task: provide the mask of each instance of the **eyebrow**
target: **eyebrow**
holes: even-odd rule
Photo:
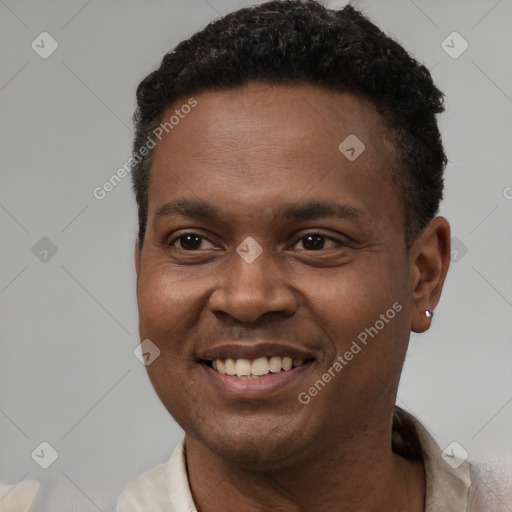
[[[331,201],[317,201],[301,201],[280,205],[277,209],[275,215],[276,219],[288,221],[295,220],[311,220],[330,217],[340,219],[356,219],[362,216],[363,212],[347,204]],[[179,198],[160,206],[155,213],[155,220],[164,217],[180,216],[200,220],[205,220],[222,221],[223,217],[217,209],[212,205],[204,201],[197,199],[193,199]]]

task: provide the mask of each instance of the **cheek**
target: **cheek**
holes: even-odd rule
[[[158,348],[161,354],[145,369],[158,396],[171,415],[180,419],[186,410],[190,400],[199,400],[198,391],[190,383],[192,372],[197,371],[190,340],[198,323],[197,306],[202,291],[198,288],[199,283],[193,279],[177,279],[177,273],[163,268],[163,265],[148,265],[140,275],[137,285],[137,297],[139,309],[139,325],[140,339],[150,339]]]
[[[375,276],[348,269],[337,273],[336,278],[332,276],[319,286],[320,282],[316,283],[315,291],[308,292],[309,301],[308,308],[316,326],[321,329],[326,341],[325,358],[309,386],[316,386],[315,382],[326,373],[330,373],[328,386],[316,398],[319,409],[323,406],[332,411],[331,406],[324,404],[345,403],[345,410],[356,410],[362,404],[373,404],[377,406],[397,384],[406,350],[408,336],[404,321],[405,308],[398,299],[390,281],[383,273],[382,269],[376,269]]]
[[[142,336],[151,337],[166,333],[179,333],[187,324],[187,317],[193,308],[192,306],[200,292],[197,287],[197,282],[192,279],[179,279],[176,272],[157,264],[158,265],[149,265],[141,272],[137,284],[137,297],[139,313],[139,323]]]
[[[382,340],[379,344],[382,350],[376,349],[362,357],[358,356],[353,359],[363,359],[373,356],[377,350],[382,353],[374,357],[383,356],[385,351],[395,352],[399,351],[404,339],[404,313],[405,309],[403,289],[398,272],[404,273],[403,268],[396,268],[391,258],[389,262],[369,254],[359,261],[336,270],[330,269],[322,275],[302,276],[302,291],[306,301],[305,307],[316,325],[320,327],[330,343],[331,350],[326,355],[331,358],[344,354],[350,348],[353,341],[359,339],[365,341],[376,339]]]

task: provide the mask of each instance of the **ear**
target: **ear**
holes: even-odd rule
[[[140,271],[141,250],[139,247],[139,237],[137,236],[135,241],[134,254],[134,260],[136,275],[138,278]]]
[[[450,262],[450,225],[444,217],[435,217],[426,227],[413,244],[410,250],[410,272],[413,303],[411,330],[417,333],[425,332],[431,326],[431,319],[424,314],[428,310],[433,311],[439,301]]]

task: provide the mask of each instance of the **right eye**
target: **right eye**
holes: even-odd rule
[[[210,243],[213,246],[211,242],[204,237],[196,233],[192,232],[185,232],[174,238],[167,243],[167,246],[182,250],[187,251],[201,250],[201,245],[203,241]],[[174,246],[177,241],[179,246]]]

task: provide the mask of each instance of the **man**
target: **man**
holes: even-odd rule
[[[298,511],[461,512],[481,506],[471,480],[469,462],[447,465],[432,437],[417,419],[394,405],[411,330],[420,334],[430,328],[451,258],[448,220],[437,216],[446,162],[435,115],[443,111],[443,96],[433,83],[429,72],[353,7],[332,12],[316,2],[280,1],[240,10],[214,22],[165,56],[160,67],[139,85],[132,173],[139,213],[139,234],[135,250],[141,340],[148,340],[158,355],[146,370],[161,401],[186,434],[170,459],[132,481],[119,498],[118,511]]]

